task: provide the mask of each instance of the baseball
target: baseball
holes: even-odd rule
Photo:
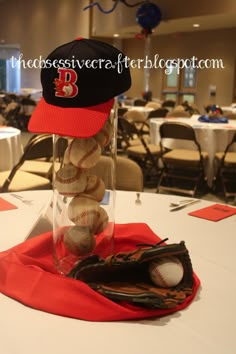
[[[87,169],[94,166],[98,161],[101,154],[101,148],[98,142],[92,137],[90,138],[77,138],[73,139],[69,146],[69,159],[71,163],[77,167]]]
[[[78,196],[74,197],[71,201],[68,206],[68,215],[69,219],[77,225],[79,226],[88,227],[92,230],[97,222],[99,215],[99,204],[97,200],[91,196],[86,194],[79,194]]]
[[[99,143],[102,148],[109,144],[110,141],[112,136],[113,132],[112,126],[110,120],[108,119],[101,130],[94,136],[94,139]]]
[[[107,226],[109,218],[107,213],[105,209],[104,209],[100,206],[99,205],[98,212],[98,217],[94,225],[93,229],[92,229],[95,235],[97,235],[104,231]]]
[[[149,271],[150,277],[154,284],[161,287],[166,288],[177,286],[181,281],[183,277],[184,273],[184,271],[183,266],[181,262],[178,258],[173,256],[174,257],[164,257],[158,261],[154,261],[150,263],[149,267]]]
[[[87,184],[84,193],[88,194],[94,197],[96,200],[100,202],[103,198],[105,193],[105,185],[102,179],[99,177],[95,175],[88,175],[87,178]]]
[[[96,245],[96,241],[94,235],[90,230],[88,227],[73,226],[66,229],[64,236],[64,244],[68,251],[77,256],[83,256],[88,254],[92,252]]]
[[[61,195],[68,196],[72,197],[75,196],[80,193],[81,193],[85,190],[87,183],[87,177],[83,170],[80,169],[71,164],[68,164],[58,170],[55,176],[55,187]]]

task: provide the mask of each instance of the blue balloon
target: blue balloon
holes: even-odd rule
[[[154,28],[158,26],[162,19],[162,16],[160,8],[156,5],[148,2],[143,4],[138,8],[136,15],[136,20],[141,27],[146,30],[150,32]]]

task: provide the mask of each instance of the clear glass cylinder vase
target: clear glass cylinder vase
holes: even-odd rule
[[[53,197],[53,239],[54,243],[53,252],[54,264],[56,268],[61,274],[68,275],[78,262],[94,254],[103,257],[113,254],[114,244],[115,202],[115,179],[116,157],[116,139],[117,109],[115,104],[104,126],[96,135],[86,138],[79,138],[64,136],[54,135],[54,152]]]

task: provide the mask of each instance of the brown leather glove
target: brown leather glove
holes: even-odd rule
[[[103,259],[96,255],[91,256],[83,260],[77,264],[68,276],[82,281],[86,283],[93,289],[111,300],[118,302],[124,301],[129,302],[135,305],[153,308],[159,308],[164,309],[173,308],[184,302],[188,296],[192,293],[193,283],[193,271],[189,253],[183,240],[178,244],[163,244],[164,240],[155,245],[136,245],[140,248],[130,252],[116,254]],[[149,266],[150,262],[160,260],[164,257],[174,257],[178,258],[182,264],[184,272],[182,279],[177,286],[167,288],[156,286],[152,281],[149,274]]]

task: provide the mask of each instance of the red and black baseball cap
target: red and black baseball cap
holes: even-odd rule
[[[128,90],[131,85],[131,80],[129,68],[125,64],[125,55],[118,49],[108,44],[101,41],[90,39],[78,38],[55,49],[45,60],[41,73],[41,80],[43,91],[42,97],[32,114],[28,127],[29,131],[39,133],[51,133],[61,135],[76,137],[89,137],[95,135],[104,125],[109,115],[114,103],[114,97]]]

